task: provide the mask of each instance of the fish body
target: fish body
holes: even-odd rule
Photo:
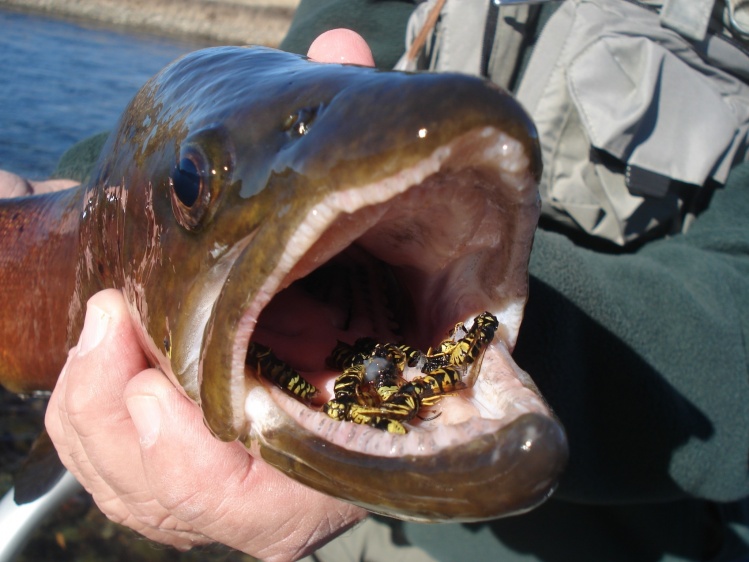
[[[479,520],[525,511],[543,501],[553,490],[568,456],[565,433],[527,376],[510,359],[527,295],[527,264],[540,205],[535,187],[541,171],[535,128],[510,95],[481,80],[459,75],[409,74],[340,65],[321,65],[297,56],[263,48],[222,47],[199,51],[177,60],[148,82],[130,104],[106,144],[90,182],[66,192],[0,201],[0,383],[17,392],[51,389],[70,349],[81,332],[87,298],[109,286],[122,290],[146,354],[202,410],[208,426],[220,440],[241,440],[250,452],[307,485],[381,513],[416,521]],[[336,377],[324,361],[339,340],[351,344],[363,336],[425,349],[443,340],[451,327],[487,310],[499,318],[495,341],[486,352],[474,386],[440,402],[442,413],[435,421],[416,424],[403,436],[332,419],[321,410]],[[268,350],[322,391],[312,404],[278,388],[246,360],[251,343]]]

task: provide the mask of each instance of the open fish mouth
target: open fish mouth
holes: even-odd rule
[[[410,74],[339,65],[319,65],[289,54],[261,48],[223,48],[190,55],[162,72],[135,101],[117,139],[137,154],[137,175],[128,152],[102,167],[112,177],[130,174],[155,187],[151,216],[135,207],[124,223],[112,210],[111,229],[123,228],[121,240],[142,240],[144,231],[161,245],[127,244],[112,261],[138,265],[136,273],[124,276],[124,289],[156,363],[201,407],[207,425],[220,440],[241,440],[250,453],[312,488],[389,516],[422,521],[474,521],[522,512],[536,506],[552,493],[568,457],[565,433],[528,376],[511,359],[529,289],[527,267],[539,210],[540,149],[534,126],[515,99],[487,82],[459,74]],[[422,351],[439,345],[459,322],[469,325],[484,311],[496,317],[499,327],[478,361],[466,366],[463,382],[402,418],[404,434],[330,417],[324,407],[341,372],[325,361],[340,341],[349,345],[364,337],[385,344],[403,344]],[[319,390],[309,399],[281,388],[260,370],[255,350],[269,348],[282,368],[292,369]]]
[[[522,144],[492,126],[473,130],[434,151],[430,156],[382,181],[334,193],[313,204],[289,241],[283,256],[243,315],[234,352],[247,376],[235,384],[247,386],[232,394],[245,402],[234,410],[245,416],[245,442],[251,451],[305,483],[378,512],[414,520],[475,520],[528,510],[549,495],[566,460],[566,444],[563,431],[529,377],[511,358],[527,297],[527,263],[538,210],[535,177]],[[362,424],[334,420],[321,411],[320,405],[331,398],[336,373],[325,364],[338,340],[351,344],[362,336],[424,350],[439,344],[458,321],[470,326],[475,316],[487,310],[500,321],[495,338],[471,371],[469,387],[449,394],[406,424],[407,434],[398,435]],[[258,373],[257,362],[244,366],[249,341],[270,347],[278,358],[320,390],[310,404],[281,389]]]

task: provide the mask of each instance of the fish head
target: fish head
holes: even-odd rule
[[[527,266],[540,206],[536,187],[541,169],[537,135],[531,120],[510,95],[486,81],[458,74],[398,73],[346,65],[319,64],[273,49],[226,47],[199,51],[178,60],[150,81],[134,99],[104,151],[96,177],[99,225],[110,241],[91,253],[105,256],[109,275],[123,291],[151,359],[202,408],[207,425],[220,440],[241,440],[250,452],[307,485],[386,515],[422,521],[473,521],[521,512],[541,503],[553,490],[568,456],[564,431],[528,376],[511,359],[528,292]],[[485,310],[498,317],[497,336],[471,371],[471,385],[439,400],[433,420],[414,418],[403,436],[366,425],[334,420],[321,411],[338,374],[325,363],[337,341],[352,343],[363,336],[425,350],[439,344],[457,323],[466,322]],[[275,386],[247,356],[251,341],[271,348],[278,359],[320,389],[309,402]]]

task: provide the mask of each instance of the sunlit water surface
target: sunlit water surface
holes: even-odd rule
[[[145,81],[169,62],[182,54],[206,46],[200,43],[132,34],[43,17],[0,10],[0,168],[34,179],[43,179],[53,171],[62,153],[74,143],[99,132],[111,129],[129,101]]]

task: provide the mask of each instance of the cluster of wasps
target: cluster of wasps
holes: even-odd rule
[[[342,372],[334,382],[334,397],[322,406],[322,410],[333,419],[368,425],[391,433],[406,434],[404,424],[420,414],[421,408],[433,406],[444,396],[466,387],[463,377],[470,366],[479,367],[485,350],[493,339],[498,325],[498,319],[487,311],[476,317],[471,328],[467,330],[461,322],[450,332],[450,338],[442,341],[436,349],[431,348],[425,353],[410,346],[376,342],[373,338],[361,338],[353,344],[338,342],[327,361],[329,367]],[[310,400],[318,390],[293,369],[277,358],[268,347],[252,342],[248,356],[258,372],[302,400]],[[407,382],[403,374],[406,366],[420,370],[422,374]]]

